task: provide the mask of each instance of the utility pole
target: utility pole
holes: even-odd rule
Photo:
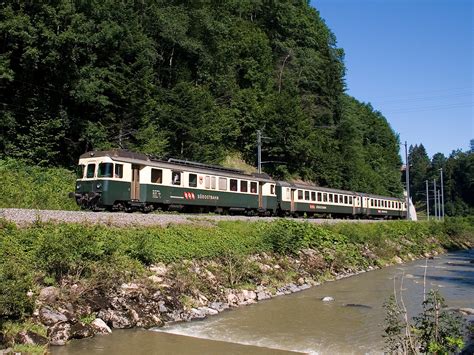
[[[257,130],[257,144],[258,148],[257,157],[258,163],[257,161],[258,167],[258,172],[260,175],[261,171],[261,144],[262,146],[261,139],[261,131],[259,130]]]
[[[435,219],[437,219],[438,218],[437,213],[437,205],[436,188],[436,179],[434,179],[433,182],[434,199],[434,205]]]
[[[410,220],[410,203],[409,205],[410,199],[410,191],[409,172],[408,152],[407,147],[407,141],[405,141],[405,148],[406,168],[406,184],[407,196],[406,200],[407,210],[407,220]]]
[[[425,180],[426,186],[426,205],[427,217],[428,222],[430,218],[429,203],[429,193],[428,180]]]
[[[437,193],[438,203],[438,212],[439,220],[443,219],[442,218],[441,213],[441,205],[440,201],[441,203],[440,195],[440,191],[438,188],[438,195]]]
[[[442,220],[444,220],[445,213],[444,208],[444,196],[443,179],[443,170],[444,169],[440,168],[441,180],[441,204],[442,208],[441,212]]]

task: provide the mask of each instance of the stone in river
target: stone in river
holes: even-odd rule
[[[323,300],[321,301],[325,302],[329,302],[334,301],[334,298],[329,296],[327,296],[321,299]]]

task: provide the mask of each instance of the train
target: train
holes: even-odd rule
[[[75,191],[69,194],[82,209],[132,212],[173,211],[204,213],[241,214],[251,216],[295,216],[335,218],[400,219],[407,218],[407,203],[401,198],[322,187],[310,184],[274,180],[265,173],[246,173],[241,170],[171,158],[166,160],[157,159],[145,154],[118,149],[105,151],[92,151],[82,154],[79,159]]]

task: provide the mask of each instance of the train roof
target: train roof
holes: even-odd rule
[[[218,165],[207,164],[186,160],[171,158],[167,160],[157,158],[141,153],[137,153],[126,150],[114,149],[115,150],[99,151],[92,151],[85,153],[80,156],[80,159],[84,159],[98,157],[108,157],[114,160],[136,164],[155,166],[192,171],[192,172],[205,173],[212,173],[218,175],[222,175],[239,178],[245,177],[246,179],[270,182],[274,181],[268,174],[262,173],[255,173],[249,174],[237,169],[223,167]]]

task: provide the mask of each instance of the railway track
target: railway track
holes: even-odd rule
[[[165,226],[171,224],[209,224],[226,220],[255,222],[256,221],[271,221],[279,219],[281,217],[258,217],[236,216],[209,214],[189,214],[167,213],[152,213],[148,214],[138,213],[74,211],[25,209],[7,208],[5,209],[0,209],[0,217],[15,223],[19,226],[26,226],[39,221],[43,222],[100,224],[118,226]],[[319,224],[345,222],[364,223],[375,222],[378,220],[358,220],[336,219],[313,219],[297,218],[296,220]]]

